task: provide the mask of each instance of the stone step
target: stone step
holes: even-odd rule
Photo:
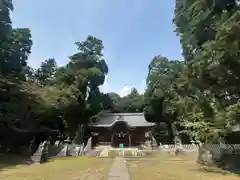
[[[94,157],[99,156],[99,155],[101,151],[99,150],[92,150],[88,152],[87,151],[86,156],[93,156]]]

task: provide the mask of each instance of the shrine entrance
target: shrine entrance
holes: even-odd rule
[[[115,132],[113,135],[113,137],[112,146],[117,147],[121,146],[120,145],[120,144],[124,146],[122,147],[129,147],[131,143],[130,141],[131,141],[129,137],[130,137],[128,132]]]
[[[131,131],[130,127],[128,127],[127,123],[126,123],[123,121],[119,121],[117,122],[113,125],[113,126],[111,130],[112,134],[111,140],[111,144],[112,146],[117,148],[121,146],[119,145],[123,145],[123,147],[130,147],[131,145]]]

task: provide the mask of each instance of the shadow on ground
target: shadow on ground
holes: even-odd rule
[[[0,171],[4,170],[2,169],[16,168],[16,166],[21,165],[26,165],[28,164],[27,161],[28,158],[23,156],[10,154],[0,154]]]
[[[223,170],[228,171],[232,173],[237,174],[239,177],[240,175],[240,155],[234,155],[229,157],[225,159],[224,160],[224,164],[219,166],[219,168],[221,168]]]
[[[200,172],[214,173],[215,175],[216,173],[222,175],[227,175],[231,173],[230,171],[225,170],[214,167],[210,167],[204,166],[198,169]]]

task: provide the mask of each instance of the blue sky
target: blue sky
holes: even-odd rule
[[[68,56],[72,54],[76,51],[75,41],[84,40],[88,35],[92,35],[102,40],[104,44],[104,55],[109,67],[109,72],[105,84],[100,88],[105,92],[116,92],[123,96],[129,92],[132,87],[136,87],[142,93],[145,87],[145,81],[148,71],[148,65],[154,55],[163,55],[175,60],[182,59],[179,39],[174,32],[174,27],[172,22],[175,0],[80,0],[13,0],[15,9],[12,15],[13,27],[26,27],[31,28],[34,45],[33,43],[32,52],[29,58],[29,63],[32,67],[37,68],[41,62],[49,58],[55,58],[59,65],[65,65],[68,61]]]

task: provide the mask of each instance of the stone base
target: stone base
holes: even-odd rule
[[[48,160],[47,154],[36,153],[32,156],[31,157],[30,159],[32,163],[37,164],[41,164],[47,162]]]
[[[198,162],[205,165],[213,165],[214,163],[213,158],[209,150],[205,149],[200,149],[198,157]]]
[[[42,163],[41,160],[41,156],[32,156],[31,159],[31,163],[37,164],[41,164]]]

